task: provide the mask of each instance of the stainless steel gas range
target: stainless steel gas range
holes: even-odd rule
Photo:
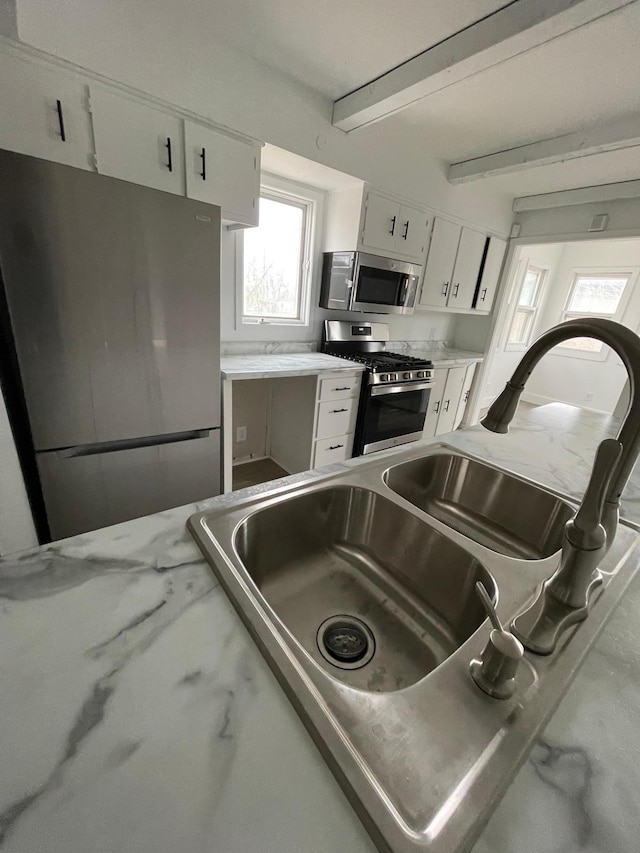
[[[340,321],[325,321],[322,348],[324,352],[361,363],[366,366],[358,409],[353,455],[358,456],[418,440],[422,435],[433,379],[432,361],[386,351],[386,344],[389,339],[389,325],[382,323],[356,323]]]

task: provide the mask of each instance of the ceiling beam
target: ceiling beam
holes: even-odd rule
[[[549,41],[636,1],[632,0],[513,0],[509,4],[439,43],[333,103],[333,125],[347,132],[379,120],[459,81]]]
[[[624,199],[640,198],[640,179],[622,182],[553,192],[516,198],[513,203],[513,211],[517,213],[538,210],[544,210],[575,205],[595,203],[602,203]]]
[[[512,173],[532,168],[639,146],[640,142],[640,115],[627,119],[590,129],[543,140],[464,161],[451,164],[449,168],[448,177],[449,182],[456,184]]]

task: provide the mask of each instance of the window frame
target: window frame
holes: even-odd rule
[[[504,348],[505,352],[524,352],[529,346],[535,330],[537,317],[541,306],[543,295],[549,275],[550,266],[528,257],[522,275],[516,278],[517,287],[514,287],[514,305],[510,315],[507,327]],[[520,306],[520,298],[529,270],[533,270],[539,274],[539,278],[534,295],[532,306]],[[509,340],[515,321],[516,316],[519,311],[524,311],[529,314],[530,319],[525,341],[513,341]]]
[[[282,179],[263,175],[259,197],[290,204],[303,210],[303,230],[297,316],[293,318],[276,317],[268,315],[260,317],[244,314],[244,229],[236,231],[236,329],[260,326],[308,327],[310,323],[311,298],[314,273],[318,225],[321,210],[322,194],[302,185]]]
[[[616,322],[621,322],[626,310],[637,279],[638,269],[627,267],[621,268],[609,267],[572,268],[569,273],[569,279],[570,283],[560,316],[559,323],[565,322],[570,319],[589,318],[597,318],[610,319]],[[627,278],[616,312],[612,314],[573,312],[568,309],[579,279],[583,278]],[[606,361],[611,351],[604,343],[598,351],[581,350],[560,344],[553,349],[554,354],[564,357],[593,361]]]

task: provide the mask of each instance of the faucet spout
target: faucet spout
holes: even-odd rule
[[[630,390],[630,405],[617,436],[622,448],[618,461],[612,473],[605,498],[602,522],[607,534],[607,548],[613,541],[617,527],[621,496],[640,452],[640,399],[635,398],[640,392],[640,338],[628,328],[610,320],[599,318],[588,318],[568,321],[552,328],[540,336],[524,355],[502,393],[498,396],[481,422],[484,427],[494,432],[505,433],[516,410],[519,399],[529,377],[540,360],[550,349],[569,339],[577,337],[589,337],[602,341],[615,351],[624,364],[629,378]]]

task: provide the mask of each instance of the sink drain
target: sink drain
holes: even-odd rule
[[[375,642],[372,632],[362,621],[354,617],[346,615],[336,615],[325,620],[320,626],[317,633],[317,641],[318,649],[325,659],[335,666],[345,669],[355,669],[363,666],[370,661],[375,651]]]

